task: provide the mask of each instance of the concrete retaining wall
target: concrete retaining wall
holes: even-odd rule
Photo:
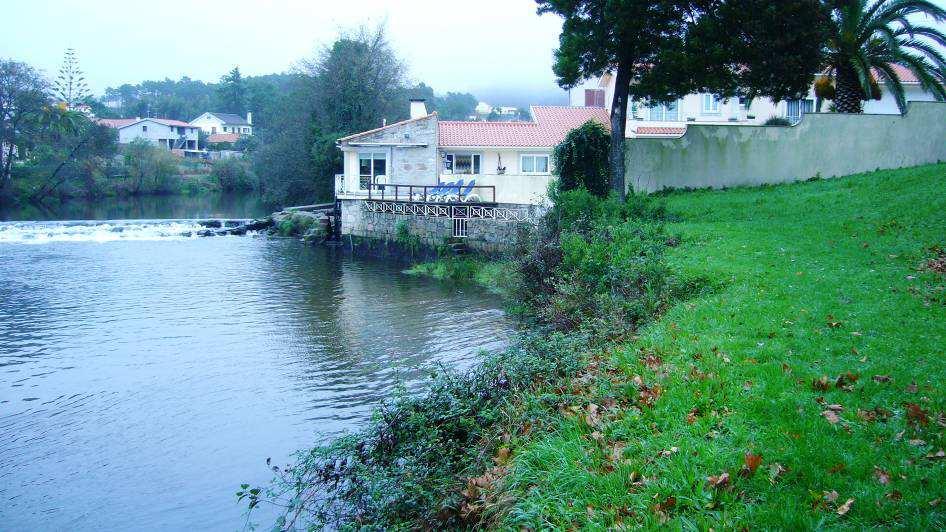
[[[434,248],[442,244],[453,235],[453,220],[449,218],[440,218],[365,212],[362,200],[341,200],[341,234],[391,241],[397,238],[397,228],[400,223],[406,223],[410,233],[420,238],[421,244]],[[490,254],[506,252],[516,242],[519,232],[526,224],[489,220],[467,220],[468,236],[464,239],[468,248]]]
[[[874,170],[920,165],[946,160],[946,103],[930,102],[910,102],[907,115],[808,114],[797,126],[775,127],[740,125],[688,125],[686,135],[676,139],[655,139],[639,138],[627,140],[627,186],[636,190],[651,192],[668,188],[718,188],[779,183],[806,179],[819,175],[826,178]]]

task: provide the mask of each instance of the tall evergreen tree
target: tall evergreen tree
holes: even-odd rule
[[[246,103],[247,94],[245,81],[241,74],[239,67],[234,67],[229,73],[223,76],[217,89],[218,104],[220,108],[219,111],[243,115],[247,112]]]
[[[65,52],[63,61],[53,87],[55,96],[66,105],[67,109],[74,109],[85,101],[90,95],[83,73],[79,65],[79,60],[76,51],[72,48],[68,48]]]

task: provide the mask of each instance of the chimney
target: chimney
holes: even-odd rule
[[[248,124],[252,125],[253,124],[252,119],[252,112],[247,112],[246,116],[246,120]]]
[[[416,98],[412,98],[410,101],[410,119],[415,119],[424,117],[428,115],[425,103],[425,99]]]

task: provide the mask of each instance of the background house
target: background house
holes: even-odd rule
[[[208,134],[226,133],[230,134],[249,135],[253,135],[252,113],[248,112],[245,118],[235,114],[214,112],[205,112],[196,118],[190,121],[190,125],[196,126]]]
[[[804,99],[775,102],[768,98],[757,98],[749,102],[741,98],[719,99],[708,93],[690,94],[668,105],[649,105],[646,101],[632,100],[629,105],[626,137],[677,136],[684,134],[687,123],[718,124],[744,124],[760,125],[772,117],[785,118],[792,122],[798,122],[804,114],[814,112],[817,105],[813,86]],[[599,78],[587,80],[569,91],[569,102],[573,106],[600,107],[610,111],[614,88],[614,76],[606,74]],[[907,101],[935,101],[933,95],[924,91],[916,77],[908,70],[897,65],[893,66],[904,85]],[[900,114],[892,93],[882,86],[883,97],[879,100],[871,100],[865,103],[864,112],[868,114]],[[824,101],[821,111],[828,111],[832,102]]]
[[[137,118],[133,119],[96,119],[97,123],[111,127],[118,131],[118,143],[127,144],[137,139],[143,139],[168,149],[198,150],[198,128],[184,121],[157,118]]]

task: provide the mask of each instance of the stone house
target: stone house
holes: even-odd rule
[[[400,222],[406,224],[427,243],[435,245],[450,237],[467,239],[471,246],[492,249],[510,243],[517,224],[528,223],[543,206],[552,175],[552,150],[570,130],[592,119],[608,127],[608,113],[604,108],[537,106],[531,108],[532,120],[515,122],[440,121],[436,113],[428,113],[424,100],[411,100],[409,119],[338,139],[337,144],[343,154],[344,172],[336,176],[335,194],[342,211],[341,234],[386,238],[391,236]]]

